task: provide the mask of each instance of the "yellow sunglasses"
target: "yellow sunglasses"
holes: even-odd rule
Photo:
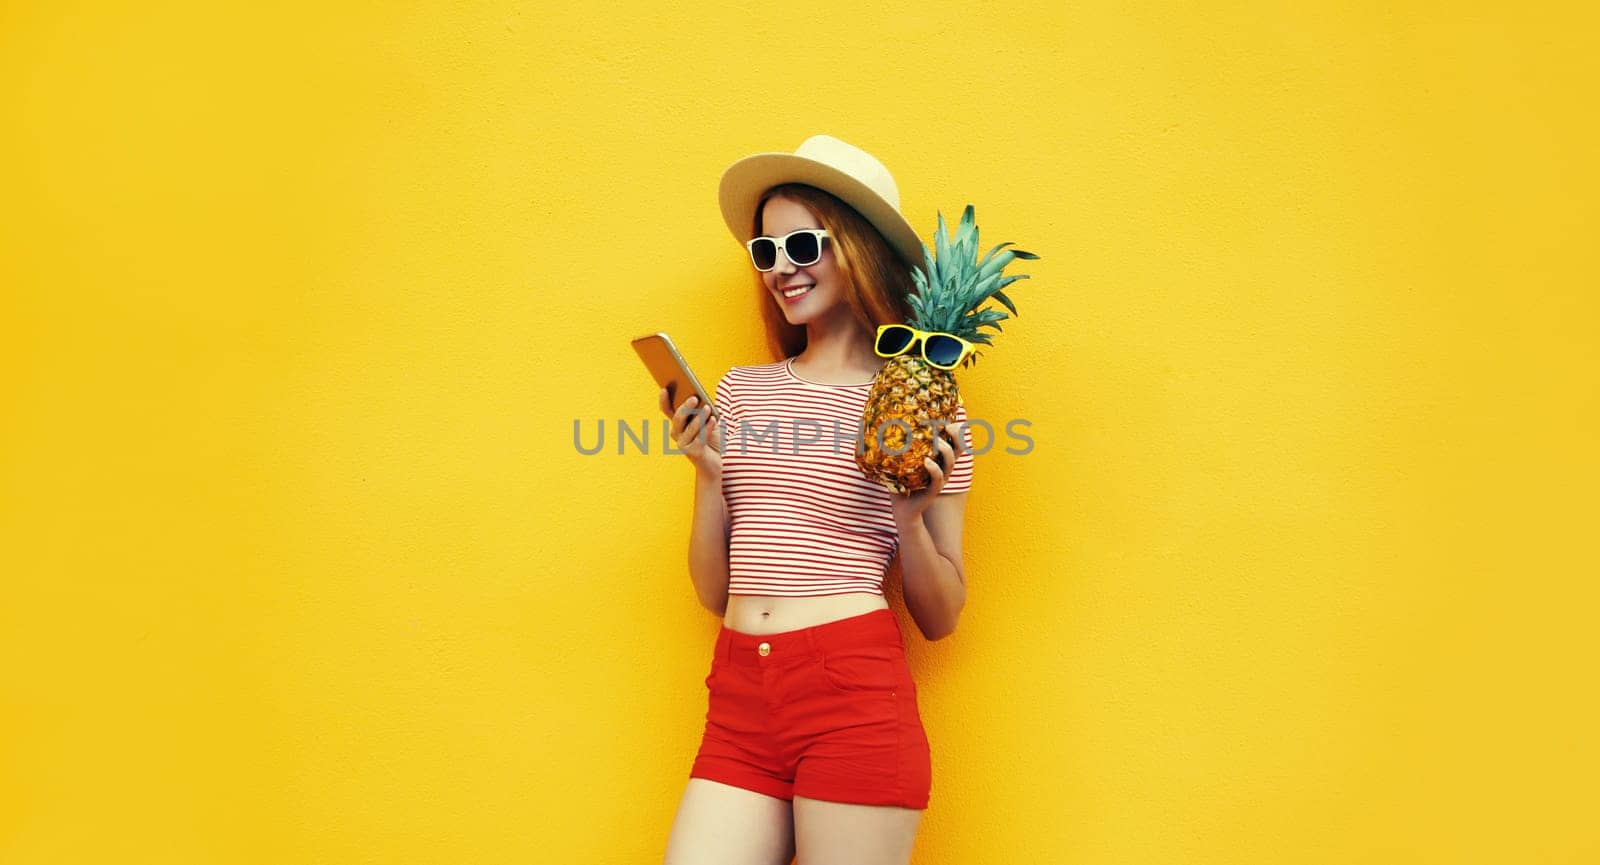
[[[974,343],[948,333],[922,331],[903,324],[885,324],[878,327],[875,343],[875,352],[879,357],[892,358],[905,353],[920,342],[922,358],[931,365],[946,370],[953,369],[977,347]]]

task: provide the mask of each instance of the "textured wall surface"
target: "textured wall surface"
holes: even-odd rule
[[[7,3],[0,11],[0,847],[5,864],[657,862],[698,740],[715,618],[696,605],[684,563],[693,474],[681,457],[614,451],[616,421],[659,420],[628,337],[666,329],[705,377],[765,359],[746,267],[715,206],[716,178],[732,159],[827,132],[873,150],[896,172],[914,226],[975,203],[987,242],[1010,240],[1043,255],[1013,292],[1021,312],[961,386],[974,416],[1030,419],[1033,452],[979,456],[966,539],[971,598],[955,635],[929,644],[902,615],[935,755],[933,800],[917,838],[917,863],[1563,863],[1596,860],[1594,696],[1596,405],[1592,20],[1556,7],[1443,4],[859,4],[298,3]],[[573,421],[611,426],[606,453],[577,453]]]

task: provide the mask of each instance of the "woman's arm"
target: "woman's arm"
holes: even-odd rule
[[[961,546],[967,495],[965,491],[942,494],[948,478],[943,466],[956,466],[958,454],[970,465],[966,430],[955,436],[945,428],[935,440],[938,460],[924,460],[932,481],[927,488],[912,494],[891,494],[894,518],[898,532],[903,591],[908,611],[928,641],[938,640],[953,632],[966,600],[966,585]]]
[[[697,463],[692,524],[690,532],[688,563],[692,582],[701,604],[719,617],[725,614],[728,594],[729,572],[728,554],[729,528],[726,505],[722,490],[720,458],[713,468],[703,468]]]
[[[922,514],[903,518],[897,509],[896,522],[899,533],[899,552],[904,596],[908,611],[928,641],[938,640],[952,633],[966,601],[966,587],[961,547],[967,492],[938,496]]]
[[[694,502],[688,549],[688,566],[692,583],[700,603],[719,617],[726,613],[729,577],[728,551],[730,528],[726,504],[722,492],[722,467],[719,423],[722,419],[715,403],[709,416],[696,396],[691,396],[675,411],[671,409],[667,391],[664,387],[659,394],[660,409],[672,418],[670,433],[675,446],[681,449],[695,469]],[[719,396],[728,393],[723,383],[718,383]]]

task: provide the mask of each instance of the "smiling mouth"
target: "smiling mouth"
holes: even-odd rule
[[[811,290],[815,285],[806,285],[782,290],[782,295],[787,299],[792,299],[801,295]]]

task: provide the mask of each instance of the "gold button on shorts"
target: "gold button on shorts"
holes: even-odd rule
[[[758,653],[764,657],[770,655],[771,649],[770,643],[766,642],[761,642],[758,647]]]

